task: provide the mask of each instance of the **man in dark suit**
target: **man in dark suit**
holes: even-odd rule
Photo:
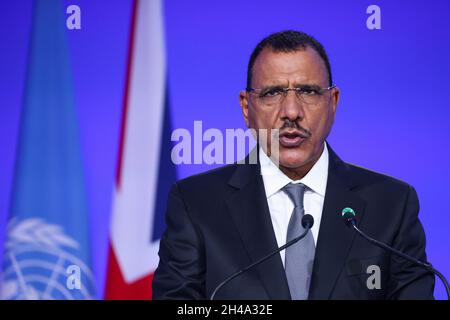
[[[247,127],[257,130],[269,130],[267,143],[260,144],[252,151],[258,160],[256,164],[251,164],[248,156],[244,164],[235,164],[184,179],[174,185],[169,195],[166,217],[167,228],[160,242],[160,262],[153,279],[153,299],[207,299],[221,282],[235,272],[249,265],[305,231],[300,222],[304,214],[311,214],[316,222],[305,238],[226,284],[216,295],[216,299],[433,299],[434,276],[404,260],[368,243],[342,222],[341,209],[349,207],[355,211],[358,226],[373,237],[421,260],[426,260],[424,231],[418,218],[419,205],[417,195],[413,187],[401,181],[343,162],[325,141],[334,121],[340,90],[333,85],[329,60],[321,44],[306,34],[293,30],[273,34],[261,41],[255,49],[249,61],[246,90],[240,93],[240,103]]]

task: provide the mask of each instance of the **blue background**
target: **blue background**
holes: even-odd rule
[[[270,33],[286,29],[298,29],[311,34],[324,44],[330,57],[334,81],[342,90],[334,128],[328,140],[343,160],[400,178],[416,187],[421,204],[420,216],[427,234],[427,249],[430,261],[450,278],[450,207],[446,185],[450,179],[448,138],[450,134],[449,116],[450,110],[450,0],[412,1],[297,0],[275,1],[195,1],[171,0],[164,3],[169,93],[173,128],[193,129],[193,120],[203,120],[203,128],[245,128],[238,102],[238,93],[245,85],[248,58],[257,42]],[[90,1],[86,0],[65,0],[63,5],[77,4],[81,7],[82,30],[67,31],[75,86],[75,100],[80,130],[84,169],[87,186],[94,270],[100,299],[104,286],[111,205],[119,138],[119,129],[126,63],[126,52],[131,16],[131,0]],[[32,0],[6,1],[0,12],[0,243],[3,243],[10,199],[19,123],[25,80],[32,11]],[[368,30],[366,26],[366,7],[376,3],[381,9],[381,30]],[[182,165],[177,167],[178,179],[213,167],[205,165]],[[444,299],[443,286],[437,281],[435,296]]]

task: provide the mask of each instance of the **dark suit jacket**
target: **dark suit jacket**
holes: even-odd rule
[[[344,207],[351,207],[357,212],[357,225],[369,235],[419,259],[426,260],[424,231],[418,218],[419,206],[417,195],[413,187],[396,179],[345,163],[329,147],[329,173],[317,244],[309,297],[311,299],[433,299],[434,276],[396,256],[391,255],[366,241],[343,223],[340,213]],[[167,228],[160,242],[160,261],[153,280],[153,299],[208,299],[217,285],[229,276],[277,248],[277,243],[273,229],[259,165],[234,164],[181,180],[174,185],[169,195],[166,217]],[[280,254],[277,254],[268,260],[231,281],[218,292],[216,299],[291,299],[290,294]],[[369,289],[366,282],[371,275],[366,269],[371,265],[376,265],[380,267],[381,289]]]

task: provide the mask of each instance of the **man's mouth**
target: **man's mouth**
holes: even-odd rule
[[[282,131],[279,135],[279,144],[286,148],[292,148],[300,146],[303,142],[305,140],[310,136],[301,131],[297,130],[284,130],[286,131]]]

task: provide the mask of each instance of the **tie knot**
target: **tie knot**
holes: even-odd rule
[[[284,187],[283,190],[289,197],[294,204],[295,207],[299,207],[303,208],[303,198],[306,187],[304,184],[300,183],[290,183]]]

